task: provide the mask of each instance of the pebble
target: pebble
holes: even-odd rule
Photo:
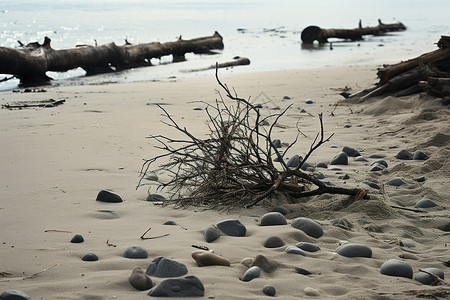
[[[320,250],[320,247],[317,246],[313,244],[305,242],[301,242],[297,244],[296,243],[296,248],[297,247],[305,251],[310,252],[316,252]]]
[[[84,242],[84,239],[82,235],[78,234],[77,234],[75,235],[74,235],[70,241],[72,243],[80,243]]]
[[[263,226],[285,225],[287,224],[286,218],[281,213],[277,212],[271,212],[267,213],[261,218],[260,225]]]
[[[265,248],[276,248],[281,247],[285,245],[285,243],[282,239],[277,236],[270,236],[270,237],[266,239],[266,240],[263,244]]]
[[[123,257],[133,259],[144,259],[148,258],[148,254],[147,250],[140,246],[131,246],[126,249],[123,254]]]
[[[319,162],[317,163],[316,163],[315,167],[320,168],[328,168],[328,165],[324,162]]]
[[[310,296],[316,297],[321,296],[321,295],[320,291],[311,287],[306,287],[304,290],[305,295]]]
[[[374,172],[377,171],[381,171],[387,168],[383,165],[378,163],[375,164],[374,163],[370,169],[370,171]]]
[[[203,233],[203,238],[204,236],[205,241],[209,243],[214,241],[219,238],[221,234],[220,232],[215,226],[211,225],[207,227]]]
[[[262,291],[265,295],[273,297],[274,295],[275,297],[276,292],[275,288],[272,286],[264,286],[262,290]]]
[[[303,268],[297,267],[295,267],[295,271],[299,274],[304,275],[310,275],[313,274],[309,271]]]
[[[384,275],[400,277],[404,277],[412,279],[413,277],[413,270],[411,266],[407,263],[403,261],[396,259],[389,259],[388,261],[384,262],[380,268],[380,273]]]
[[[310,99],[309,99],[304,102],[307,104],[313,104],[314,102]]]
[[[384,160],[378,160],[374,161],[371,165],[380,164],[384,166],[386,168],[388,167],[388,163]]]
[[[418,150],[414,152],[413,156],[413,160],[426,160],[430,157],[429,156],[425,154],[425,153],[420,150]]]
[[[403,240],[400,241],[400,245],[404,247],[411,248],[415,247],[415,245],[412,241],[408,240],[401,239]]]
[[[371,181],[366,181],[368,180],[362,182],[362,183],[367,185],[371,187],[376,189],[380,189],[380,186],[377,184]]]
[[[279,139],[274,139],[272,142],[273,146],[276,148],[281,148],[282,146],[281,140]]]
[[[414,278],[415,280],[420,282],[423,284],[427,285],[431,285],[437,280],[430,275],[424,272],[421,272],[421,271],[417,273]],[[435,268],[425,268],[423,270],[433,274],[441,278],[442,279],[444,279],[444,273],[441,269]]]
[[[384,158],[385,156],[386,155],[374,154],[372,155],[370,155],[369,158],[376,159]]]
[[[290,168],[296,168],[300,161],[300,156],[296,154],[294,156],[289,159],[286,165]]]
[[[371,258],[372,256],[372,249],[369,247],[364,245],[358,244],[349,243],[338,247],[336,251],[339,255],[347,257],[362,257]]]
[[[347,124],[342,127],[344,128],[350,128],[353,126],[351,124]]]
[[[348,155],[346,156],[352,157],[356,157],[361,156],[360,152],[354,148],[346,146],[344,146],[342,150],[342,152],[346,153]]]
[[[398,152],[395,156],[397,159],[407,160],[411,160],[413,159],[413,155],[408,151],[406,150],[402,150]]]
[[[351,177],[347,174],[345,174],[340,176],[339,175],[338,179],[345,180],[350,178]]]
[[[246,228],[239,220],[233,219],[228,219],[230,220],[225,220],[220,222],[216,224],[217,228],[224,233],[230,236],[240,237],[244,237],[246,233]]]
[[[93,253],[88,253],[82,256],[82,258],[83,261],[98,261],[98,259],[99,259],[97,255]]]
[[[200,111],[203,109],[199,107],[194,107],[193,110],[196,111]]]
[[[109,191],[103,190],[101,190],[98,194],[96,200],[97,201],[105,202],[110,203],[118,203],[123,202],[123,201],[120,196]]]
[[[131,275],[128,279],[129,283],[136,289],[142,291],[147,290],[153,287],[153,283],[150,278],[144,273],[143,269],[139,267],[135,267],[132,271]]]
[[[146,198],[146,201],[165,201],[166,199],[165,197],[159,194],[157,194],[151,193],[153,194],[149,194]]]
[[[258,124],[261,126],[269,126],[270,124],[267,120],[263,120]]]
[[[204,297],[204,287],[201,281],[197,277],[193,276],[188,276],[183,278],[167,279],[163,281],[157,286],[151,290],[148,294],[149,296],[158,297]]]
[[[5,300],[31,300],[31,297],[24,292],[17,290],[11,290],[3,292],[0,296],[0,299]]]
[[[415,203],[415,207],[422,208],[429,208],[437,206],[437,205],[433,200],[426,198],[424,198]]]
[[[330,148],[338,148],[338,146],[334,144],[330,145]]]
[[[295,246],[288,246],[285,250],[286,253],[293,254],[301,255],[306,256],[305,252],[301,249]]]
[[[192,252],[191,256],[197,263],[199,267],[208,266],[212,266],[216,265],[221,266],[230,266],[230,262],[226,259],[216,254],[210,252],[199,250],[201,251],[196,251]]]
[[[362,162],[366,162],[369,161],[365,158],[361,156],[359,156],[355,158],[354,161]]]
[[[273,206],[272,212],[278,212],[282,214],[283,215],[287,215],[287,213],[288,213],[286,209],[280,206],[275,206],[274,208]]]
[[[247,282],[248,282],[254,279],[259,277],[260,275],[260,271],[261,269],[257,266],[252,266],[254,267],[250,267],[244,274],[241,279],[242,281]]]
[[[346,153],[342,152],[340,152],[331,160],[330,165],[348,165],[348,157]]]
[[[319,173],[314,174],[317,179],[323,179],[327,177],[323,174],[324,173],[319,172]]]
[[[345,229],[349,230],[350,229],[354,226],[346,219],[344,218],[338,218],[331,221],[331,225]]]
[[[386,185],[395,186],[400,186],[406,184],[406,183],[403,179],[399,177],[395,177],[395,178],[389,180],[385,183]]]
[[[283,96],[283,100],[289,100],[292,98],[288,96]]]
[[[176,222],[172,220],[169,220],[165,222],[161,225],[167,225],[174,226],[178,224]]]
[[[309,236],[316,238],[322,237],[323,233],[323,228],[318,223],[311,219],[303,217],[299,217],[299,218],[294,219],[291,224],[291,226],[304,232]]]
[[[418,177],[414,179],[413,180],[417,182],[424,182],[426,180],[425,176],[422,176]]]
[[[188,270],[185,264],[176,261],[165,257],[159,256],[154,259],[148,266],[145,273],[150,276],[163,277],[179,277],[187,274]]]

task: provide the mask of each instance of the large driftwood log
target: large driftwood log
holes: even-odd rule
[[[309,26],[304,29],[301,34],[301,39],[304,44],[310,44],[317,40],[320,43],[327,43],[329,38],[337,38],[354,41],[362,40],[364,35],[381,35],[387,32],[397,31],[401,31],[406,30],[405,25],[400,22],[391,24],[383,24],[379,18],[379,25],[372,27],[363,27],[360,19],[358,28],[350,29],[323,29],[317,26]]]
[[[375,87],[347,96],[347,98],[356,98],[362,101],[374,96],[378,96],[386,94],[392,94],[396,96],[404,96],[419,92],[424,91],[431,95],[439,97],[446,97],[450,96],[450,36],[442,36],[437,44],[439,49],[422,55],[416,58],[407,61],[392,65],[386,65],[377,72],[380,81]]]
[[[174,42],[161,43],[157,42],[134,45],[127,44],[123,46],[118,46],[114,43],[107,44],[99,46],[83,46],[74,48],[58,50],[54,50],[50,45],[51,40],[46,36],[43,44],[35,43],[28,44],[24,49],[16,49],[0,47],[0,74],[10,74],[19,78],[22,84],[29,84],[47,82],[51,79],[46,74],[47,71],[53,71],[62,72],[81,67],[87,72],[87,75],[109,72],[140,66],[149,66],[151,58],[160,58],[163,56],[172,55],[174,62],[184,60],[185,53],[191,52],[196,54],[209,53],[213,50],[218,49],[224,49],[223,40],[219,33],[215,32],[212,36],[198,38],[187,40],[180,39]]]

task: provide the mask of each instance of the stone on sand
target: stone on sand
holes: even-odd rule
[[[370,171],[374,172],[377,171],[381,171],[385,169],[386,167],[384,165],[377,163],[375,165],[374,163],[370,169]]]
[[[361,162],[365,162],[369,161],[365,158],[361,156],[359,156],[355,158],[354,161]]]
[[[0,299],[3,300],[30,300],[32,299],[29,295],[24,292],[17,290],[8,290],[10,291],[6,291],[1,294],[0,295]]]
[[[319,162],[317,163],[316,163],[315,167],[320,168],[328,168],[328,165],[324,162]]]
[[[314,297],[318,297],[322,295],[321,294],[320,291],[311,287],[306,287],[304,290],[305,295]]]
[[[351,243],[347,243],[337,248],[336,251],[339,255],[346,257],[362,257],[371,258],[372,256],[372,249],[369,247],[365,245]]]
[[[277,212],[271,212],[267,213],[261,218],[260,225],[263,226],[285,225],[287,224],[286,218],[281,214],[282,213]]]
[[[393,178],[389,180],[384,184],[392,186],[398,186],[396,187],[406,184],[406,183],[403,179],[399,177],[394,177],[396,178]]]
[[[273,146],[276,148],[281,148],[282,146],[281,140],[279,139],[274,139],[272,142]]]
[[[123,257],[133,259],[144,259],[148,258],[148,254],[147,250],[140,246],[131,246],[126,249],[123,254]]]
[[[291,224],[291,226],[297,229],[301,230],[311,237],[318,238],[322,236],[323,234],[323,230],[322,226],[313,220],[308,218],[303,217],[299,217],[299,218],[294,219]]]
[[[386,168],[388,167],[388,163],[384,160],[379,160],[375,161],[371,164],[372,166],[376,164],[380,164]]]
[[[146,197],[146,201],[155,201],[153,202],[161,201],[165,201],[166,199],[165,197],[159,194],[152,193],[150,194]]]
[[[429,156],[420,150],[418,150],[414,152],[413,156],[413,160],[426,160],[430,157]]]
[[[260,268],[257,266],[252,266],[254,267],[250,267],[244,274],[241,279],[242,281],[247,282],[259,277],[260,275]]]
[[[70,242],[73,243],[80,243],[84,242],[84,239],[82,235],[78,234],[77,234],[73,236]]]
[[[205,241],[209,243],[214,241],[219,238],[221,234],[220,232],[215,226],[211,225],[207,227],[203,233],[203,238],[204,236]]]
[[[295,168],[300,162],[300,156],[296,154],[290,158],[286,164],[289,168]]]
[[[281,247],[285,245],[285,243],[280,237],[276,236],[270,236],[270,237],[266,239],[266,240],[263,244],[265,248],[276,248]]]
[[[376,189],[380,189],[380,186],[377,184],[371,181],[366,180],[362,182],[362,183],[367,185],[371,187]]]
[[[275,297],[276,292],[275,288],[272,286],[264,286],[262,290],[262,291],[265,295],[273,297],[274,295]]]
[[[310,252],[316,252],[320,250],[320,247],[317,246],[313,244],[306,242],[299,242],[301,243],[297,243],[296,246],[297,247],[305,251]]]
[[[163,281],[149,292],[148,295],[154,297],[204,297],[204,287],[201,281],[197,277],[193,276],[188,276],[183,278],[167,279]]]
[[[197,263],[199,267],[208,266],[215,266],[213,265],[222,266],[230,266],[230,262],[226,259],[216,254],[210,252],[199,250],[201,251],[196,251],[192,252],[191,256]]]
[[[420,208],[429,208],[437,206],[437,205],[433,200],[426,198],[424,198],[415,203],[415,207]]]
[[[413,155],[408,151],[406,150],[402,150],[398,152],[395,156],[397,159],[406,160],[411,160],[413,159]]]
[[[170,277],[179,277],[184,275],[188,273],[188,270],[185,264],[176,261],[165,257],[159,256],[154,259],[148,266],[145,273],[150,276],[163,277],[165,278]]]
[[[153,287],[153,284],[149,276],[148,276],[144,273],[143,269],[139,267],[135,267],[132,271],[131,275],[128,279],[129,283],[136,289],[142,291],[147,290]]]
[[[348,157],[346,153],[342,152],[340,152],[331,160],[330,165],[348,165]]]
[[[82,256],[82,258],[83,261],[98,261],[98,259],[99,259],[97,255],[93,253],[88,253]]]
[[[278,212],[282,214],[283,215],[287,215],[288,212],[287,211],[284,207],[279,206],[275,206],[274,208],[273,206],[272,212]]]
[[[264,255],[258,254],[252,261],[250,265],[250,267],[257,266],[259,267],[267,273],[271,273],[275,271],[280,265],[281,264],[272,259],[265,257]]]
[[[412,279],[413,277],[413,270],[411,266],[407,263],[403,261],[396,259],[390,259],[386,261],[385,261],[380,268],[380,273],[384,275],[399,277],[404,277]]]
[[[428,272],[433,274],[435,275],[442,279],[444,279],[444,273],[441,269],[435,268],[426,268],[422,269],[427,272],[424,272],[421,271],[419,272],[415,275],[414,279],[426,285],[432,285],[436,280],[435,278],[427,273],[425,273]]]
[[[224,233],[230,236],[240,237],[244,237],[246,233],[246,228],[239,220],[235,219],[228,219],[230,220],[225,220],[220,222],[216,224],[217,228]]]
[[[101,190],[98,194],[96,200],[97,201],[105,202],[110,203],[118,203],[123,202],[123,201],[120,196],[116,194],[109,191],[103,190]]]
[[[346,146],[344,146],[342,150],[342,152],[346,153],[348,155],[346,156],[352,157],[356,157],[361,156],[360,152],[354,148]]]
[[[305,252],[301,249],[296,246],[288,246],[287,248],[286,246],[285,252],[291,254],[295,254],[299,255],[306,256]]]

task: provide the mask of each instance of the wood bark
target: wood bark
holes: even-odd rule
[[[301,34],[301,39],[304,44],[310,44],[317,40],[320,43],[327,43],[329,38],[337,38],[354,41],[362,40],[364,35],[381,35],[387,32],[396,31],[401,31],[406,30],[405,25],[400,22],[391,24],[385,24],[378,20],[379,24],[373,27],[363,27],[360,20],[358,28],[350,29],[323,29],[317,26],[309,26],[304,29]]]
[[[50,45],[51,41],[47,36],[43,44],[35,43],[28,44],[24,49],[16,49],[0,47],[0,74],[10,74],[19,78],[22,84],[45,83],[52,79],[45,75],[47,71],[63,72],[80,67],[84,69],[88,75],[116,71],[134,67],[151,65],[150,59],[169,55],[173,56],[173,62],[185,60],[184,55],[191,52],[196,54],[209,53],[213,50],[223,50],[223,38],[216,31],[212,36],[196,38],[189,40],[184,40],[180,37],[177,41],[162,43],[157,42],[134,45],[127,44],[122,46],[111,43],[99,46],[83,46],[69,49],[55,50]]]

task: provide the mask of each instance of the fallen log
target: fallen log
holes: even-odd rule
[[[400,22],[391,24],[383,24],[379,18],[378,25],[373,27],[363,27],[360,19],[358,28],[350,29],[323,29],[317,26],[309,26],[304,29],[301,34],[301,39],[304,44],[311,44],[315,41],[318,41],[320,43],[327,43],[329,38],[337,38],[354,41],[363,40],[363,35],[376,35],[374,36],[382,35],[387,32],[398,31],[403,31],[407,29],[404,24]]]
[[[172,54],[174,62],[185,60],[184,55],[191,52],[196,54],[209,53],[213,50],[223,50],[223,39],[217,31],[211,36],[185,40],[180,37],[177,41],[162,43],[156,42],[134,45],[126,44],[121,46],[111,43],[99,46],[83,46],[69,49],[55,50],[50,45],[51,39],[46,37],[43,44],[31,43],[21,49],[16,49],[0,47],[0,74],[10,74],[20,79],[22,85],[29,85],[47,83],[52,79],[46,75],[47,71],[63,72],[80,67],[86,71],[87,75],[117,71],[140,66],[151,66],[151,58],[159,58]]]
[[[184,70],[181,72],[195,72],[209,70],[217,68],[225,68],[243,65],[247,65],[251,64],[249,59],[245,57],[241,57],[237,56],[238,57],[234,57],[232,61],[225,62],[223,63],[219,63],[216,65],[211,65],[207,67],[195,69]]]
[[[450,96],[450,36],[442,36],[437,44],[440,48],[436,50],[407,61],[392,65],[386,65],[377,72],[379,79],[380,79],[376,86],[348,96],[346,98],[355,98],[364,101],[373,96],[379,96],[387,94],[392,94],[398,97],[420,92],[425,91],[430,95],[444,98]],[[443,100],[443,104],[448,103]]]

